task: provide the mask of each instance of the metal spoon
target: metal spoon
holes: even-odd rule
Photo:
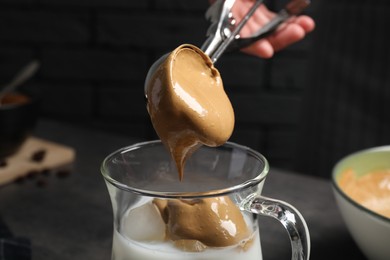
[[[206,13],[206,18],[212,22],[207,32],[208,37],[201,48],[211,59],[214,64],[225,51],[234,51],[248,46],[254,42],[268,36],[274,32],[278,27],[281,24],[289,18],[300,13],[310,4],[310,0],[292,0],[267,23],[258,31],[251,36],[246,38],[240,38],[239,33],[243,27],[258,7],[262,4],[263,0],[256,0],[247,13],[237,25],[235,25],[235,21],[232,16],[231,9],[235,1],[236,0],[217,0],[214,4],[210,6]],[[144,90],[146,101],[147,99],[147,86],[156,70],[166,59],[169,54],[169,52],[158,59],[150,68],[145,79]]]
[[[217,0],[214,4],[210,6],[206,13],[206,18],[212,22],[208,30],[207,35],[209,36],[204,43],[201,48],[206,54],[212,57],[212,53],[214,53],[228,37],[225,35],[231,36],[231,30],[233,25],[235,21],[232,20],[232,16],[230,11],[235,1],[236,0]],[[169,52],[159,58],[156,62],[153,63],[148,72],[145,80],[144,89],[145,97],[147,101],[147,86],[150,81],[156,70],[166,59],[169,54]],[[264,0],[257,0],[256,2],[249,11],[247,16],[248,19],[244,19],[240,24],[241,27],[237,30],[235,32],[237,35],[242,27],[260,4]],[[211,61],[216,62],[216,58]]]
[[[33,60],[20,70],[12,80],[1,89],[0,94],[0,104],[1,106],[1,101],[4,96],[8,93],[12,92],[19,86],[34,75],[38,69],[40,65],[39,61],[35,60]]]

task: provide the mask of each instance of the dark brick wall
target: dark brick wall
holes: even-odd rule
[[[41,68],[36,77],[22,88],[39,96],[42,101],[42,116],[70,121],[124,134],[141,136],[150,139],[155,137],[145,107],[143,96],[143,84],[149,66],[161,55],[171,50],[182,43],[192,43],[199,46],[203,43],[208,25],[204,18],[204,13],[208,5],[208,0],[146,0],[140,1],[118,0],[0,0],[0,83],[4,84],[27,62],[34,58],[41,60]],[[227,93],[231,98],[236,114],[236,128],[231,140],[255,148],[267,156],[273,166],[290,168],[294,154],[302,94],[306,82],[307,50],[312,45],[309,38],[279,53],[272,60],[263,60],[238,53],[226,55],[220,59],[217,65],[223,77]],[[270,6],[280,7],[286,1],[274,0]]]

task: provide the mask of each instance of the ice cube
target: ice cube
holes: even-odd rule
[[[205,245],[201,242],[197,240],[193,240],[182,239],[174,241],[175,248],[176,247],[187,252],[201,252],[203,251],[208,247]]]
[[[127,216],[124,217],[122,225],[122,231],[124,235],[131,239],[138,241],[160,241],[164,240],[165,236],[166,227],[163,221],[159,211],[155,205],[151,201],[141,206],[133,209],[128,212]]]

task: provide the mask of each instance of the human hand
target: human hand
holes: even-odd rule
[[[302,39],[315,28],[315,22],[311,17],[304,15],[299,15],[289,19],[283,24],[273,33],[267,37],[258,41],[247,47],[241,50],[245,52],[263,58],[269,58],[273,56],[275,52],[280,50]],[[271,20],[276,14],[268,9],[263,3],[255,12],[251,18],[247,22],[240,32],[240,37],[249,37],[260,28]],[[246,14],[253,4],[253,0],[236,0],[236,1],[232,8],[233,17],[239,22]]]

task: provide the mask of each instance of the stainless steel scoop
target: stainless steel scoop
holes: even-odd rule
[[[248,46],[255,42],[272,34],[278,27],[282,23],[292,16],[300,14],[310,3],[310,0],[292,0],[270,20],[270,21],[249,37],[242,38],[239,36],[239,32],[254,13],[258,7],[262,4],[263,0],[256,0],[251,8],[243,18],[237,25],[229,23],[229,21],[235,21],[232,18],[231,9],[235,1],[233,0],[219,0],[210,7],[206,13],[206,18],[210,19],[212,23],[208,31],[209,38],[205,42],[201,48],[211,59],[214,64],[225,51],[235,51]],[[219,22],[215,22],[217,17]]]
[[[267,23],[250,37],[241,38],[239,35],[240,31],[256,10],[263,2],[263,0],[255,0],[253,5],[241,21],[237,24],[232,15],[231,10],[236,0],[218,0],[210,6],[206,12],[205,16],[211,23],[207,31],[207,38],[201,48],[211,59],[214,64],[225,51],[235,51],[248,46],[257,41],[273,33],[278,27],[282,23],[292,16],[300,13],[310,4],[310,0],[292,0]],[[165,60],[169,53],[159,58],[150,68],[147,74],[144,87],[145,91],[145,97],[147,98],[146,93],[146,89],[149,81],[156,70]]]

